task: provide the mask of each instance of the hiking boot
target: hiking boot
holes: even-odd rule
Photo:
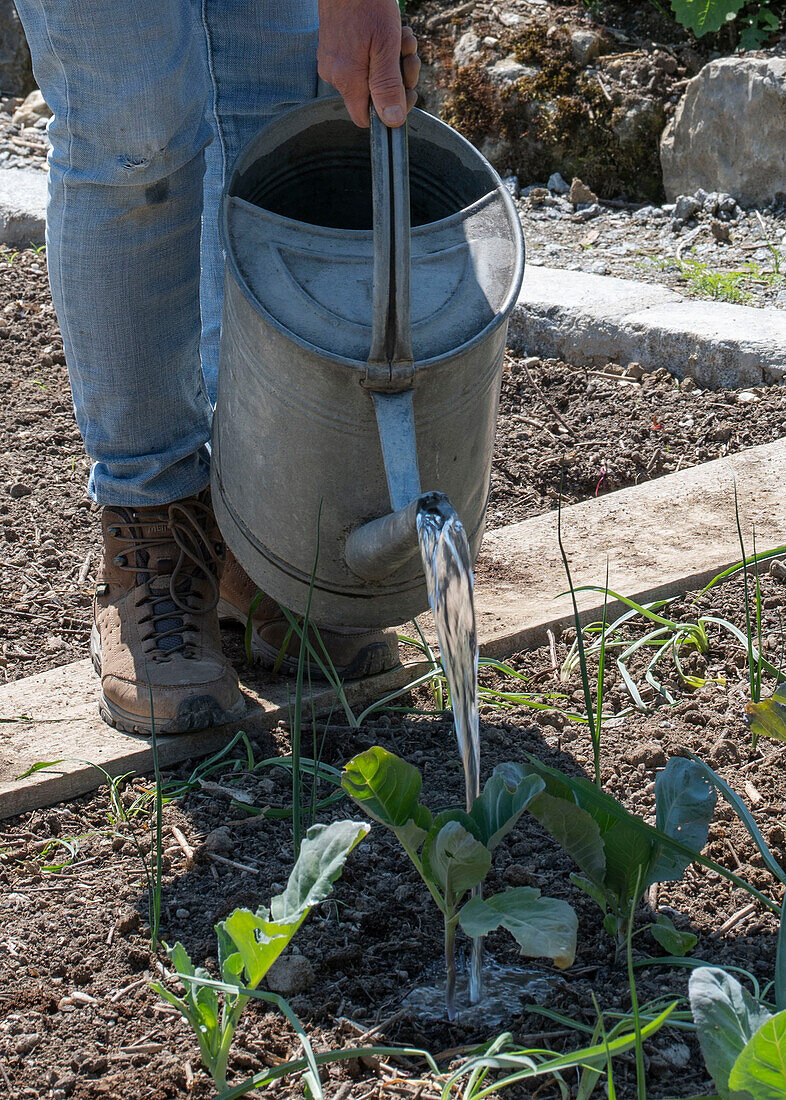
[[[397,633],[394,629],[332,629],[316,627],[339,679],[352,680],[385,672],[399,664]],[[263,595],[253,615],[251,643],[253,659],[268,668],[276,668],[288,674],[297,672],[301,637],[291,626],[277,602],[267,595]],[[225,566],[221,579],[218,612],[220,619],[234,621],[246,627],[250,605],[258,589],[228,549]],[[312,659],[309,664],[311,677],[321,679],[325,678],[318,664]],[[315,633],[311,632],[310,641],[321,658],[325,656]]]
[[[101,680],[100,714],[107,723],[127,733],[151,734],[154,720],[157,734],[186,733],[239,719],[246,712],[236,673],[222,654],[218,617],[219,577],[225,551],[207,492],[167,505],[136,508],[105,506],[102,515],[104,547],[93,606],[94,621],[91,633],[91,658]]]

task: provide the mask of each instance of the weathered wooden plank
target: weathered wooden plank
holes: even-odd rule
[[[574,585],[604,585],[607,559],[610,589],[639,600],[664,598],[702,586],[718,573],[741,558],[735,519],[734,486],[736,477],[740,516],[748,554],[752,553],[752,531],[755,525],[758,552],[786,545],[786,515],[783,502],[786,491],[786,440],[781,440],[566,508],[562,514],[562,531]],[[488,533],[476,571],[478,634],[483,653],[500,657],[544,643],[547,630],[573,622],[570,597],[553,598],[568,588],[558,546],[556,511]],[[602,614],[603,595],[579,593],[578,602],[585,620]]]
[[[126,734],[108,727],[98,715],[99,682],[88,659],[0,686],[0,819],[75,797],[98,787],[105,780],[101,768],[113,776],[131,772],[142,774],[153,770],[153,758],[149,739]],[[288,720],[294,692],[294,681],[281,679],[264,686],[264,695],[243,687],[249,704],[246,716],[236,724],[197,733],[159,738],[160,764],[167,766],[216,751],[240,728],[250,733],[274,727],[281,720]],[[382,675],[346,685],[345,694],[355,712],[412,680],[425,666],[413,664]],[[311,699],[318,714],[326,712],[334,705],[334,693],[324,684],[304,693],[306,705]],[[23,780],[16,778],[41,761],[63,761],[55,767],[39,771]]]

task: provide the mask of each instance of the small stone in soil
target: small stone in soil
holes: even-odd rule
[[[230,831],[225,825],[210,832],[206,837],[204,843],[204,847],[207,852],[215,854],[229,854],[234,850],[235,846],[234,840]]]
[[[315,975],[312,965],[304,955],[289,955],[280,958],[275,961],[268,972],[266,977],[268,988],[274,992],[287,996],[303,992],[311,987],[315,981]]]
[[[667,760],[666,755],[661,745],[654,741],[648,741],[633,746],[625,756],[626,761],[635,766],[642,764],[649,769],[653,769],[666,766]]]
[[[556,172],[549,177],[547,184],[548,190],[559,195],[564,195],[569,192],[570,187],[560,173]]]
[[[116,923],[117,932],[122,935],[134,930],[139,926],[140,916],[138,912],[129,906],[121,910],[118,915]]]
[[[32,494],[32,488],[25,484],[20,482],[11,485],[9,489],[9,495],[14,499],[18,499]]]
[[[597,195],[577,177],[574,177],[569,190],[568,199],[574,206],[597,203],[598,199]]]

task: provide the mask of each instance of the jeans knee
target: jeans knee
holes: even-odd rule
[[[205,117],[202,101],[176,119],[165,109],[156,119],[143,119],[130,108],[125,119],[117,119],[110,110],[108,119],[97,109],[87,118],[76,117],[73,110],[65,117],[54,116],[49,131],[52,147],[52,168],[66,173],[71,184],[82,182],[112,186],[144,186],[150,193],[151,201],[162,201],[167,196],[166,180],[201,153],[212,138],[212,131]]]

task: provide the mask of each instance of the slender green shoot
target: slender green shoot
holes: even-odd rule
[[[596,751],[595,730],[593,716],[595,712],[589,680],[587,661],[583,637],[582,625],[576,598],[576,590],[573,584],[568,558],[563,544],[561,527],[562,513],[562,485],[561,483],[558,508],[558,524],[557,531],[559,548],[569,587],[573,607],[576,638],[587,717],[588,722],[592,728],[592,734],[594,765],[594,778],[597,786],[601,787],[599,744]],[[606,608],[604,604],[604,621],[606,614]],[[608,595],[608,583],[605,589]],[[564,466],[561,481],[564,475]]]
[[[632,944],[632,932],[636,901],[641,885],[641,870],[638,871],[636,889],[631,904],[627,930],[626,947],[628,977],[631,999],[631,1008],[633,1017],[635,1038],[635,1050],[637,1089],[637,1100],[647,1100],[646,1077],[644,1063],[642,1035],[642,1029],[633,961]]]
[[[253,645],[253,618],[264,597],[264,593],[258,589],[250,602],[244,633],[244,651],[248,664],[254,664]],[[291,625],[286,633],[272,668],[273,674],[278,674],[286,654],[292,635],[293,630]]]
[[[303,688],[305,670],[308,657],[308,640],[311,605],[319,556],[322,501],[320,501],[317,519],[316,541],[314,559],[310,580],[305,613],[300,634],[300,641],[295,690],[294,717],[291,726],[293,847],[295,859],[299,857],[302,840],[303,828],[301,809],[302,774],[300,766],[301,748]]]
[[[777,277],[781,276],[781,266],[783,259],[779,250],[767,232],[765,223],[759,211],[755,211],[766,246],[772,258],[773,266],[773,274]],[[776,25],[775,29],[777,29],[777,16],[776,19]]]
[[[604,690],[605,658],[606,652],[606,634],[608,601],[609,561],[607,556],[603,613],[595,703],[595,712],[590,727],[593,753],[595,780],[600,787],[600,768],[602,725],[603,718],[602,709]]]
[[[163,846],[163,793],[158,748],[156,724],[154,714],[152,687],[147,676],[151,721],[151,747],[154,770],[154,800],[153,849],[152,866],[149,872],[138,842],[135,842],[143,863],[148,884],[149,919],[151,940],[151,952],[155,953],[159,947],[162,903]]]
[[[414,622],[423,651],[437,674],[433,682],[432,687],[436,709],[441,712],[451,705],[449,686],[444,676],[441,662],[435,655],[426,638],[419,621],[415,618]]]
[[[786,544],[772,549],[750,556],[720,572],[702,589],[699,595],[703,595],[718,584],[733,576],[738,572],[754,564],[762,563],[786,554]]]
[[[751,609],[751,596],[749,588],[749,575],[747,569],[743,570],[743,587],[746,630],[745,634],[748,660],[749,686],[752,703],[760,703],[762,682],[762,655],[761,592],[758,561],[756,560],[755,529],[753,535],[754,586],[755,612]],[[742,560],[746,558],[745,548],[740,518],[736,478],[734,482],[734,495],[735,519]],[[754,749],[757,741],[756,734],[752,732],[752,741]],[[758,647],[754,644],[754,628]]]

